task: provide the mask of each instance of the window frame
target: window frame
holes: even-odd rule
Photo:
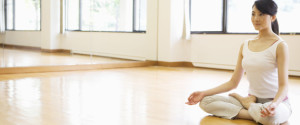
[[[15,12],[15,1],[17,0],[12,0],[13,2],[13,7],[12,5],[13,9],[13,13],[12,17],[13,19],[13,23],[12,25],[13,29],[7,29],[7,0],[4,0],[4,5],[5,9],[4,7],[5,19],[5,31],[42,31],[42,14],[41,16],[42,12],[42,0],[40,0],[40,14],[39,12],[40,20],[40,26],[39,30],[17,30],[15,27],[15,17],[16,19],[15,15],[16,17]]]
[[[78,22],[79,20],[78,24],[79,22],[78,30],[71,30],[67,29],[67,28],[66,26],[64,30],[70,32],[105,32],[120,33],[146,33],[147,28],[146,30],[136,30],[135,24],[136,24],[135,18],[136,20],[136,5],[135,7],[136,0],[133,0],[133,15],[132,19],[133,19],[132,23],[133,23],[132,27],[132,31],[104,31],[106,30],[100,31],[86,31],[82,30],[82,0],[78,0],[79,2],[79,18]],[[66,4],[64,5],[65,9],[67,5],[67,2],[65,2]],[[66,13],[65,17],[67,15]],[[66,22],[65,22],[66,24],[68,23]]]
[[[222,18],[222,31],[191,31],[191,34],[242,34],[249,35],[258,34],[256,33],[247,33],[231,32],[227,32],[227,19],[228,15],[227,17],[228,11],[227,6],[228,0],[223,0]],[[280,32],[280,35],[300,35],[300,31],[298,32]],[[190,5],[189,9],[190,17],[190,24],[191,22],[191,8],[192,0],[189,0]]]

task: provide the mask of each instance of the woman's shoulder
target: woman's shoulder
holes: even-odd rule
[[[246,43],[256,40],[255,38],[248,38],[250,39],[246,39],[243,43],[243,44]]]
[[[277,54],[282,53],[287,53],[288,49],[288,45],[285,41],[285,39],[284,41],[281,37],[277,37],[279,38],[277,42],[276,51]]]
[[[287,45],[284,39],[279,36],[278,35],[276,42],[273,44],[277,44],[277,48],[279,46],[286,46]]]
[[[257,40],[256,36],[255,38],[250,38],[245,41],[252,41]]]
[[[256,38],[248,38],[250,39],[246,39],[242,44],[242,46],[247,45],[252,42],[256,40]]]
[[[277,48],[278,49],[287,49],[288,48],[288,44],[283,40],[282,40],[278,43]]]

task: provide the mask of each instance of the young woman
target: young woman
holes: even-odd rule
[[[279,32],[276,15],[277,11],[277,4],[272,0],[257,0],[252,7],[252,16],[251,18],[254,28],[259,31],[258,36],[252,40],[246,41],[241,45],[237,63],[233,75],[229,81],[217,87],[204,91],[196,91],[190,95],[186,104],[190,105],[194,105],[200,102],[200,107],[205,111],[216,116],[228,119],[236,118],[253,120],[262,124],[271,125],[284,124],[288,124],[288,119],[292,112],[287,96],[288,90],[288,45],[278,36]],[[249,82],[249,96],[243,97],[235,93],[225,96],[215,95],[217,94],[229,91],[237,87],[244,73],[245,71]]]

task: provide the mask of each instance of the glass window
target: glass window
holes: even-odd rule
[[[146,30],[146,0],[66,0],[66,5],[67,11],[66,15],[67,19],[67,30],[91,31],[110,31],[117,32],[121,31],[128,32]],[[139,16],[134,18],[134,14]]]
[[[191,0],[191,31],[222,31],[223,11],[223,0]]]
[[[132,31],[132,20],[133,14],[132,10],[133,6],[132,0],[128,1],[124,0],[83,0],[82,3],[82,30],[87,31]]]
[[[253,27],[251,20],[252,5],[254,4],[255,0],[227,0],[227,5],[227,11],[223,13],[226,15],[226,20],[222,20],[222,1],[226,1],[226,0],[213,0],[209,1],[199,0],[191,0],[191,31],[222,31],[225,33],[258,33]],[[279,31],[282,33],[300,33],[300,16],[295,16],[300,13],[300,0],[274,0],[278,6],[278,10],[277,17],[279,24]],[[226,27],[226,29],[222,29],[222,27]]]
[[[227,19],[227,32],[230,33],[252,33],[256,32],[252,24],[251,19],[252,10],[252,6],[255,0],[228,0],[228,5],[227,3],[228,8]]]
[[[252,6],[255,0],[242,0],[244,1],[238,0],[228,0],[228,18],[227,23],[228,21],[227,28],[228,28],[227,32],[232,33],[252,33],[256,32],[252,26],[251,17]],[[279,25],[279,29],[281,33],[300,32],[300,16],[294,16],[300,13],[300,0],[275,0],[278,6],[278,10],[277,17]]]
[[[147,19],[146,15],[147,16],[146,10],[147,10],[146,2],[148,1],[144,0],[135,0],[135,6],[134,19],[135,23],[134,30],[139,31],[146,31],[146,26],[147,20],[145,19]]]
[[[300,16],[296,16],[300,14],[300,0],[275,0],[278,6],[278,11],[277,15],[279,26],[279,31],[282,33],[300,33]]]
[[[13,6],[14,3],[13,2],[15,1],[11,0],[7,0],[6,3],[6,29],[9,30],[13,30],[14,28],[14,19],[13,17],[14,13],[13,15],[14,11]]]
[[[7,10],[6,8],[7,24],[7,29],[10,30],[40,30],[40,0],[7,0],[6,4]]]
[[[69,13],[66,16],[66,22],[69,22],[66,24],[66,28],[70,30],[77,30],[81,29],[79,27],[79,22],[80,18],[79,17],[80,13],[79,15],[80,1],[78,0],[67,0],[65,1],[69,4],[66,4],[66,13]]]

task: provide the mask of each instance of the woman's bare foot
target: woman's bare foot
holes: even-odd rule
[[[256,101],[256,97],[251,95],[252,96],[244,97],[243,97],[236,93],[232,93],[228,95],[231,96],[237,99],[244,107],[244,108],[248,109],[249,108],[251,103],[255,103]]]

